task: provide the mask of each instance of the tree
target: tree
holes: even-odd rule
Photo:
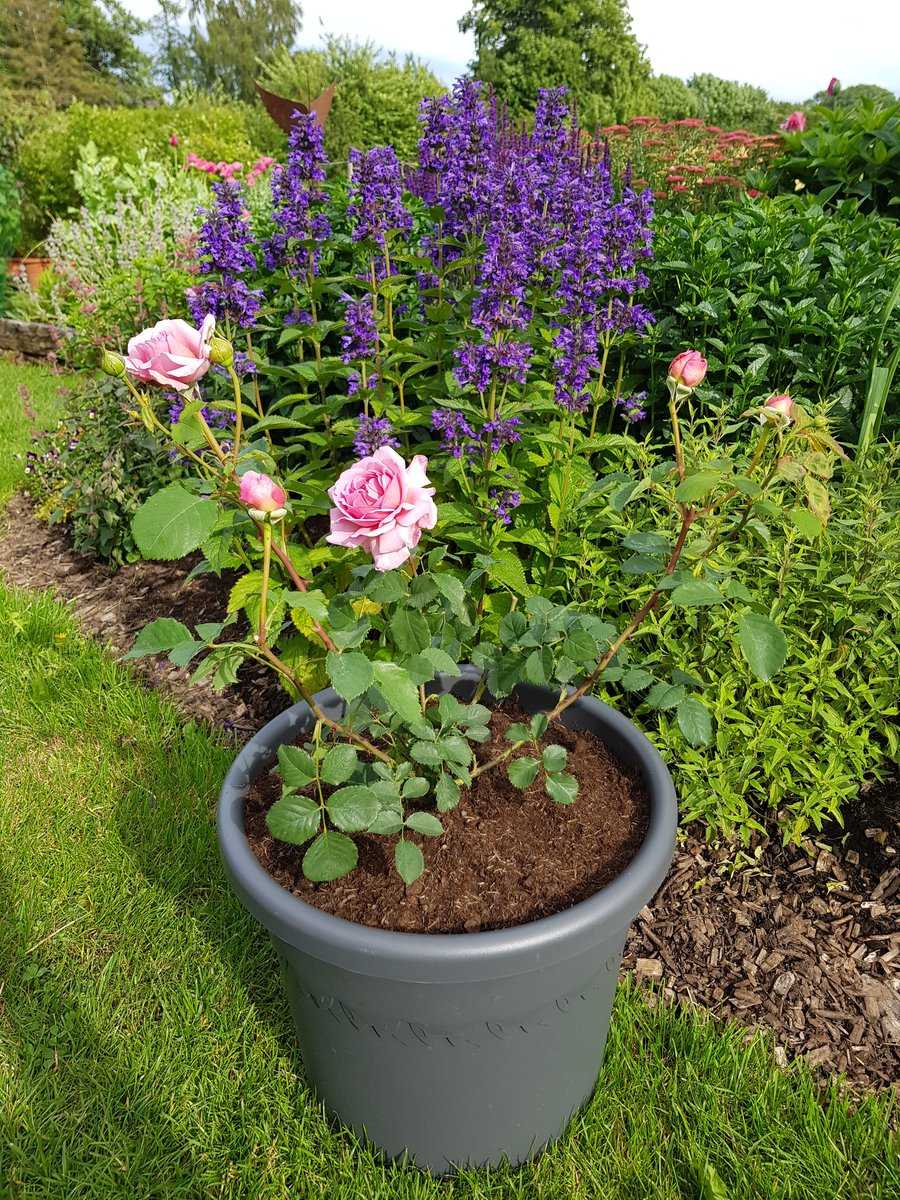
[[[16,97],[38,92],[47,93],[56,105],[66,105],[76,100],[99,104],[139,102],[152,94],[149,58],[139,50],[133,39],[145,29],[145,24],[132,16],[117,0],[0,0],[0,79]]]
[[[632,116],[640,104],[643,86],[651,71],[631,28],[631,20],[624,0],[473,0],[472,7],[459,23],[461,30],[475,33],[476,57],[470,67],[475,77],[492,84],[499,97],[508,104],[514,117],[533,111],[535,94],[540,87],[568,85],[578,105],[581,123],[588,128]]]
[[[284,97],[308,103],[331,84],[337,85],[333,105],[325,125],[325,144],[329,159],[344,163],[351,147],[366,149],[376,145],[392,144],[403,162],[415,160],[419,135],[418,112],[422,97],[440,95],[445,89],[424,63],[409,54],[403,59],[368,42],[358,43],[348,38],[326,37],[322,49],[306,49],[291,53],[284,48],[263,65],[260,81],[264,87]]]
[[[182,0],[158,0],[159,11],[150,24],[156,45],[156,76],[160,84],[169,92],[176,93],[198,79],[199,67],[191,41],[191,35],[183,31],[182,25],[185,9]]]
[[[228,95],[251,101],[255,97],[254,81],[258,60],[269,56],[281,47],[292,47],[301,28],[302,10],[297,0],[191,0],[191,17],[203,17],[204,29],[194,28],[189,39],[196,60],[197,82],[207,87],[220,86]]]

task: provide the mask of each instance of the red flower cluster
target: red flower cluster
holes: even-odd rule
[[[760,195],[750,179],[751,174],[765,170],[782,149],[781,134],[756,135],[745,130],[724,131],[695,117],[666,122],[654,117],[637,116],[626,123],[607,126],[602,130],[619,169],[630,163],[640,185],[652,187],[656,201],[711,208],[724,194],[744,191],[752,197]]]

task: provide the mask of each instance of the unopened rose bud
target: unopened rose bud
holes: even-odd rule
[[[108,350],[103,350],[100,365],[103,372],[110,376],[117,378],[124,378],[126,374],[126,370],[124,359],[119,355]]]
[[[706,376],[708,364],[706,359],[696,350],[686,350],[677,355],[669,365],[668,378],[673,383],[689,390],[693,390],[701,384]]]
[[[232,366],[234,361],[234,350],[232,344],[226,339],[217,336],[213,336],[210,342],[210,361],[215,364],[226,367]]]
[[[760,422],[773,421],[783,424],[790,424],[794,416],[794,400],[787,394],[777,394],[767,399],[759,415]]]
[[[240,501],[246,505],[251,516],[258,520],[280,520],[286,513],[287,493],[269,477],[263,473],[248,471],[240,479]]]

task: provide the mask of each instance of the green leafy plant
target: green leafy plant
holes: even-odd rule
[[[803,392],[830,408],[843,434],[858,437],[872,365],[882,364],[890,356],[882,351],[900,341],[900,308],[890,301],[900,264],[900,246],[893,221],[860,213],[852,200],[828,210],[813,198],[785,196],[730,204],[713,213],[670,212],[657,229],[649,304],[661,317],[647,335],[661,360],[684,344],[703,343],[710,361],[707,395],[719,402],[730,394],[736,405],[745,405],[763,388]],[[884,429],[895,426],[898,414],[896,379],[886,394]],[[632,382],[656,395],[657,380],[638,375]]]
[[[12,255],[19,241],[20,229],[20,198],[15,179],[10,171],[0,164],[0,316],[5,310],[7,287],[7,266],[6,259]]]
[[[68,395],[64,416],[53,430],[39,436],[26,457],[26,490],[35,503],[38,516],[52,524],[65,525],[76,550],[119,565],[139,557],[130,520],[139,507],[154,491],[183,473],[177,462],[161,452],[159,440],[131,418],[123,407],[119,390],[109,379],[90,376]]]
[[[820,193],[823,202],[839,201],[847,197],[858,198],[864,209],[896,216],[900,193],[900,100],[886,106],[870,100],[863,100],[849,107],[813,109],[810,122],[805,131],[785,134],[785,154],[772,168],[772,185],[783,190],[794,190],[799,185],[811,192]]]

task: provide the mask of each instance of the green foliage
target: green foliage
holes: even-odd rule
[[[285,46],[264,64],[260,77],[262,85],[277,94],[308,103],[332,83],[338,85],[325,129],[326,152],[333,163],[344,163],[350,148],[368,149],[375,145],[392,144],[402,161],[414,161],[419,133],[417,121],[418,109],[423,96],[439,96],[445,89],[424,63],[410,54],[401,59],[396,54],[383,51],[370,42],[357,43],[348,38],[326,37],[322,48],[290,52]]]
[[[19,242],[21,222],[20,217],[20,197],[15,178],[9,170],[0,165],[0,317],[5,312],[7,285],[7,258],[11,257]]]
[[[76,101],[104,104],[143,101],[155,93],[150,81],[150,59],[136,46],[135,37],[147,28],[118,0],[6,0],[0,8],[0,61],[6,85],[19,97],[32,92],[46,92],[55,104],[66,105]]]
[[[781,195],[771,199],[729,204],[714,213],[670,212],[657,228],[655,260],[651,266],[650,306],[660,317],[646,340],[657,363],[664,364],[685,345],[704,345],[710,364],[706,394],[719,403],[729,396],[736,412],[761,393],[792,391],[831,406],[838,425],[855,437],[867,392],[871,359],[881,345],[895,346],[900,338],[900,309],[887,307],[900,267],[900,243],[895,222],[859,213],[851,200],[830,211],[813,199]],[[884,429],[895,428],[900,412],[895,381],[887,405]],[[639,381],[657,395],[662,380],[653,374]]]
[[[844,88],[838,85],[830,97],[825,90],[816,93],[808,103],[808,107],[822,107],[830,109],[849,108],[862,101],[870,101],[879,106],[892,106],[897,98],[889,89],[873,84],[855,84]]]
[[[779,121],[780,107],[774,103],[763,89],[751,85],[723,79],[708,73],[694,74],[688,81],[687,86],[696,98],[699,108],[698,115],[706,121],[726,129],[744,129],[760,133],[768,133],[775,129]]]
[[[626,116],[645,115],[656,116],[665,121],[701,117],[701,102],[697,92],[690,87],[686,81],[675,76],[663,74],[651,76],[646,82],[642,91],[639,106],[640,111],[630,112]]]
[[[121,165],[138,163],[142,151],[155,162],[173,158],[168,138],[174,133],[179,136],[181,152],[190,151],[210,160],[253,162],[261,148],[251,143],[247,106],[191,93],[172,105],[143,108],[105,108],[76,103],[64,111],[49,113],[35,122],[21,144],[15,170],[23,186],[27,232],[33,243],[45,234],[53,217],[65,215],[79,200],[74,177],[83,148],[93,142],[100,157],[114,156]]]
[[[631,29],[631,21],[624,0],[476,0],[460,22],[461,30],[474,32],[476,55],[471,67],[474,77],[492,85],[516,118],[531,112],[537,90],[542,87],[568,86],[577,103],[581,125],[590,129],[634,114],[651,70]]]
[[[63,417],[54,430],[39,437],[28,457],[27,489],[38,506],[38,513],[52,524],[65,524],[76,550],[119,564],[139,556],[131,529],[131,517],[150,494],[181,471],[160,452],[158,442],[141,426],[136,427],[124,411],[115,385],[110,380],[83,378],[80,386],[69,395]]]
[[[691,727],[661,711],[649,734],[675,766],[682,820],[702,820],[712,832],[747,838],[766,813],[777,812],[785,838],[798,838],[840,815],[842,806],[857,794],[862,779],[900,760],[896,675],[900,652],[900,451],[896,446],[872,449],[864,467],[846,466],[840,484],[832,489],[833,512],[825,533],[817,537],[765,520],[755,544],[729,554],[732,578],[748,589],[755,608],[739,622],[736,638],[721,608],[703,609],[693,628],[668,625],[665,661],[704,680],[701,696],[714,725],[714,740],[706,748],[693,746]],[[747,678],[738,650],[763,657],[756,682]],[[782,662],[784,638],[789,654],[774,682],[766,682],[767,670]],[[761,614],[774,613],[781,633],[773,633]]]
[[[773,166],[772,185],[787,190],[795,189],[797,180],[810,192],[823,193],[822,200],[839,202],[847,197],[858,198],[864,209],[896,216],[900,193],[900,100],[884,106],[870,100],[863,100],[849,107],[821,108],[813,110],[811,122],[805,131],[785,135],[785,156]]]

